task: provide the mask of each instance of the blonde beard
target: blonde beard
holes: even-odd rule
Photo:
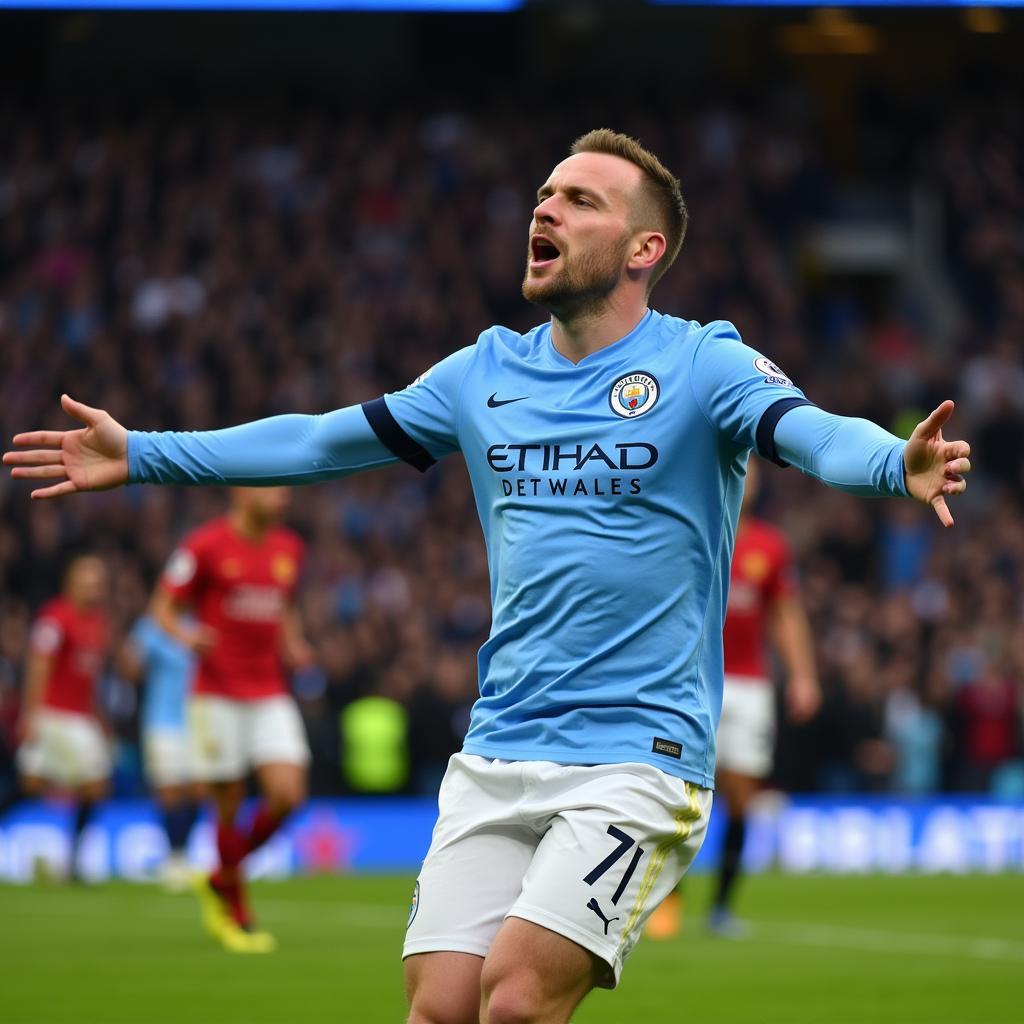
[[[522,285],[523,297],[547,310],[560,319],[574,319],[587,315],[601,306],[620,281],[628,237],[624,237],[615,249],[580,257],[576,266],[566,265],[555,277],[541,281],[531,280],[528,264]]]

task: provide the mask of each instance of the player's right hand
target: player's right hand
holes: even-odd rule
[[[30,450],[5,452],[3,456],[3,463],[12,467],[12,478],[58,481],[30,492],[33,499],[53,498],[82,491],[106,490],[126,483],[128,479],[127,430],[103,410],[92,408],[75,401],[65,394],[61,396],[61,404],[65,412],[87,425],[81,429],[62,431],[36,431],[15,435],[13,445]]]

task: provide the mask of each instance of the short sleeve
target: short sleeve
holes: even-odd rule
[[[161,578],[161,587],[177,601],[189,603],[194,601],[200,584],[202,573],[202,550],[193,537],[188,537],[170,556]]]
[[[52,656],[58,653],[63,643],[65,632],[64,625],[59,616],[52,611],[43,613],[34,623],[30,634],[30,648],[34,653],[46,656]]]
[[[754,449],[764,457],[784,466],[774,445],[774,427],[783,414],[796,406],[813,404],[775,363],[742,342],[735,327],[727,321],[717,321],[707,325],[695,349],[691,377],[695,400],[710,423],[740,447]]]
[[[471,346],[450,355],[427,371],[405,389],[363,405],[363,410],[371,426],[381,442],[397,456],[423,472],[442,457],[460,450],[458,431],[458,407],[460,390],[475,349]]]

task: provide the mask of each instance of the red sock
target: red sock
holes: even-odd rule
[[[273,816],[263,803],[258,808],[250,827],[248,834],[245,838],[246,848],[246,853],[251,852],[265,843],[279,828],[284,820],[283,816],[279,817]]]
[[[229,874],[235,871],[242,860],[248,852],[248,847],[246,838],[236,825],[218,824],[217,835],[217,845],[221,866]]]
[[[251,921],[243,878],[240,865],[245,856],[263,844],[278,830],[284,819],[272,815],[262,803],[257,810],[247,833],[243,833],[237,826],[220,824],[217,831],[217,842],[221,865],[210,877],[211,884],[228,906],[232,916],[240,926],[247,927]]]
[[[226,881],[220,868],[210,876],[210,884],[227,906],[229,912],[232,918],[240,927],[248,928],[251,923],[251,918],[244,886],[239,877],[232,881]]]
[[[249,924],[250,918],[245,892],[239,865],[247,852],[247,844],[246,839],[236,826],[219,824],[217,832],[217,844],[221,865],[210,877],[211,884],[228,906],[232,916],[238,924],[244,927]]]

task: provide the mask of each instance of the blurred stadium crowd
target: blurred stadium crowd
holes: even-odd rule
[[[792,470],[767,472],[761,511],[786,529],[797,553],[827,700],[812,724],[783,730],[776,776],[789,789],[838,791],[1015,790],[1024,775],[1024,508],[1024,106],[1019,99],[961,98],[934,129],[920,112],[864,101],[858,122],[845,126],[852,158],[842,167],[821,148],[818,113],[808,94],[789,87],[738,104],[724,96],[676,105],[671,96],[592,94],[570,113],[528,100],[425,110],[414,99],[380,110],[229,101],[128,112],[123,103],[67,105],[59,113],[0,106],[0,431],[59,425],[62,389],[139,429],[206,429],[287,411],[314,412],[363,401],[398,388],[495,321],[524,330],[540,318],[519,296],[532,194],[576,134],[602,123],[635,134],[680,174],[694,219],[681,258],[654,294],[659,310],[697,320],[732,319],[749,343],[780,363],[814,401],[838,413],[867,416],[902,434],[941,397],[958,400],[954,433],[972,440],[976,472],[948,536],[926,510],[897,502],[866,502],[827,490]],[[489,612],[486,564],[471,491],[456,458],[423,476],[404,466],[295,492],[290,520],[310,543],[300,602],[320,668],[295,680],[314,751],[314,792],[350,789],[339,734],[342,711],[362,694],[382,694],[406,708],[405,790],[431,793],[460,737],[475,690],[475,650],[486,634]],[[131,625],[180,534],[224,508],[222,493],[141,488],[33,507],[4,473],[0,488],[0,771],[7,771],[30,616],[57,588],[66,551],[84,545],[103,552],[113,568],[112,612],[121,633]],[[882,181],[898,196],[922,189],[939,198],[945,232],[935,240],[954,315],[941,324],[899,276],[867,281],[820,273],[805,246],[810,227],[842,210],[852,181],[866,194]],[[133,786],[134,691],[111,677],[104,692],[122,739],[121,791]]]

